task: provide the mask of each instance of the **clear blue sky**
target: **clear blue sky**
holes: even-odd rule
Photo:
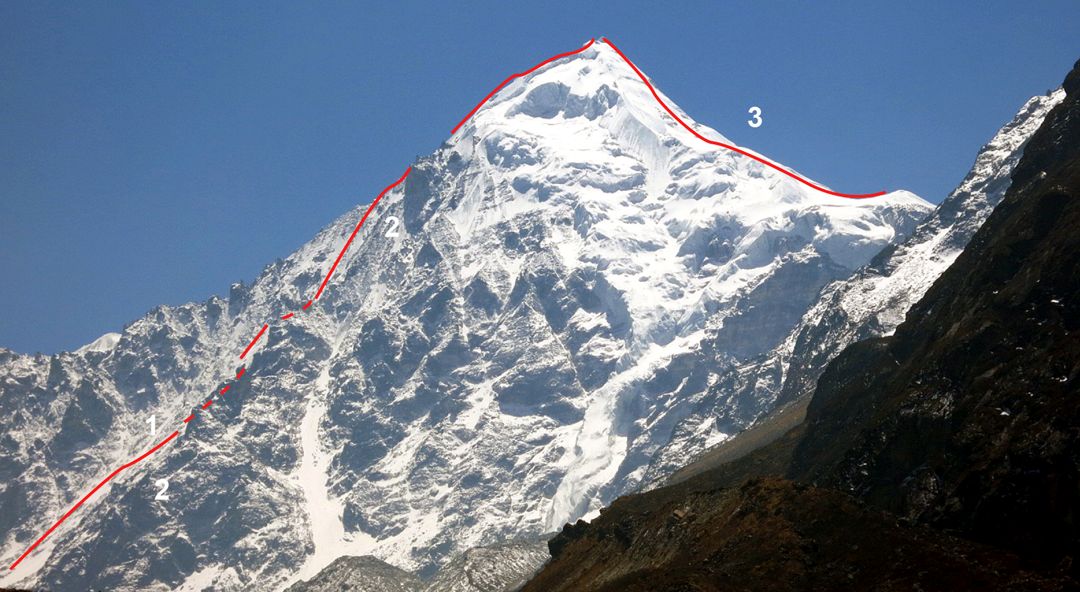
[[[251,281],[267,262],[286,255],[353,204],[366,202],[416,157],[436,149],[459,119],[501,79],[595,36],[608,35],[693,118],[838,190],[853,192],[907,188],[936,203],[963,177],[979,147],[1031,96],[1057,86],[1080,53],[1080,1],[1028,3],[869,2],[643,2],[627,3],[467,2],[356,4],[259,3],[0,3],[0,345],[25,352],[72,349],[139,317],[158,303],[176,304],[226,293],[231,281]],[[754,130],[745,124],[750,105],[762,106],[766,125]]]

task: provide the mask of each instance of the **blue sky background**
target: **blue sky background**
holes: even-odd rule
[[[1057,87],[1080,53],[1080,1],[1022,3],[896,2],[650,2],[614,3],[467,2],[360,4],[259,3],[0,3],[0,346],[26,352],[72,349],[139,317],[157,304],[176,304],[226,293],[230,282],[255,278],[264,265],[292,251],[353,204],[366,203],[415,158],[436,148],[462,116],[503,78],[600,35],[608,36],[693,118],[837,190],[852,192],[907,188],[936,203],[961,180],[979,147],[1031,96]],[[748,106],[762,106],[765,125],[755,130],[746,125]]]

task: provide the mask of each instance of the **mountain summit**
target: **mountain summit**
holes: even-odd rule
[[[549,544],[553,559],[523,590],[540,592],[783,590],[942,590],[1077,590],[1080,569],[1074,560],[1080,550],[1080,532],[1075,519],[1080,500],[1080,409],[1076,404],[1080,359],[1080,130],[1080,65],[1078,61],[1059,90],[1031,100],[980,154],[973,171],[905,248],[885,252],[875,265],[882,278],[910,278],[917,300],[890,334],[847,345],[821,372],[803,421],[769,443],[745,448],[678,484],[620,498],[589,524],[568,525]],[[956,213],[983,201],[1001,201],[972,236],[966,216],[953,233],[941,224]],[[912,257],[937,266],[935,257],[954,259],[930,287],[908,271]],[[914,293],[890,288],[884,292],[906,298]],[[862,322],[853,315],[845,325],[855,328]]]
[[[77,585],[125,589],[216,587],[274,589],[313,574],[341,555],[370,555],[427,576],[458,551],[490,542],[551,532],[641,484],[653,453],[668,442],[675,426],[695,422],[691,404],[725,367],[768,351],[784,339],[829,282],[846,278],[884,247],[907,235],[931,207],[902,190],[867,201],[829,196],[748,157],[703,142],[670,118],[629,65],[606,44],[596,44],[507,83],[442,147],[415,163],[405,183],[386,195],[345,256],[321,300],[286,324],[275,324],[248,357],[247,373],[213,407],[185,426],[176,441],[110,483],[3,582],[63,589]],[[10,420],[0,459],[0,545],[13,558],[105,475],[148,448],[147,420],[174,427],[235,371],[235,355],[265,321],[303,304],[313,293],[359,217],[359,207],[331,224],[297,252],[267,267],[252,286],[233,285],[228,297],[155,310],[95,346],[53,356],[27,356],[0,350],[0,408]],[[703,443],[718,443],[765,409],[747,404],[722,425],[705,415],[692,428]],[[698,134],[724,142],[719,133],[695,123],[660,95]],[[168,479],[169,500],[155,500],[160,479]]]

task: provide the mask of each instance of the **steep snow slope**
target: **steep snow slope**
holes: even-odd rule
[[[248,372],[221,401],[186,427],[180,439],[104,488],[25,564],[2,579],[61,589],[78,584],[119,589],[278,588],[315,573],[341,554],[371,555],[427,576],[454,553],[494,541],[546,533],[640,484],[651,457],[694,410],[720,368],[767,352],[783,341],[828,282],[847,277],[886,245],[906,235],[931,208],[913,194],[898,191],[873,200],[847,200],[822,194],[754,161],[700,142],[666,115],[624,62],[606,45],[598,44],[507,85],[435,154],[419,160],[403,186],[388,194],[347,254],[323,299],[288,323],[275,325],[248,358]],[[236,353],[266,321],[307,301],[360,214],[354,210],[330,225],[296,253],[267,267],[252,286],[235,285],[227,298],[155,310],[98,345],[51,357],[0,352],[0,411],[11,423],[0,443],[0,544],[12,558],[102,476],[148,447],[147,419],[173,427],[236,370]],[[694,431],[708,442],[724,437],[713,422],[700,421]],[[169,479],[169,501],[153,500],[161,477]],[[743,406],[734,425],[752,420],[760,407]],[[683,116],[705,137],[723,137]]]
[[[701,400],[691,418],[681,424],[662,451],[655,456],[646,481],[652,486],[713,444],[700,426],[717,424],[717,429],[730,431],[730,426],[744,425],[740,417],[731,416],[740,408],[758,409],[774,401],[780,406],[810,395],[825,365],[847,345],[866,338],[891,334],[912,307],[956,258],[1003,197],[1010,184],[1010,177],[1030,137],[1040,127],[1048,112],[1065,98],[1065,91],[1059,89],[1047,95],[1034,97],[980,150],[972,168],[961,183],[905,241],[888,248],[850,278],[830,284],[783,341],[771,351],[725,369]]]

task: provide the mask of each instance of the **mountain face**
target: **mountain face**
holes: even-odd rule
[[[719,430],[729,433],[746,422],[738,410],[799,407],[788,413],[800,413],[824,368],[846,346],[857,341],[891,334],[934,281],[950,266],[1003,197],[1026,144],[1045,119],[1048,112],[1065,98],[1065,90],[1059,89],[1047,95],[1034,97],[979,151],[972,169],[958,187],[904,240],[883,250],[852,276],[826,286],[815,302],[773,350],[725,368],[696,402],[693,414],[677,426],[669,442],[655,455],[644,482],[649,486],[657,486],[690,458],[700,455],[711,442],[701,435],[700,425],[713,417]]]
[[[1076,590],[1080,572],[1074,560],[1080,548],[1076,517],[1080,502],[1080,411],[1075,402],[1080,365],[1080,75],[1079,61],[1062,85],[1065,95],[1030,139],[1003,199],[947,271],[926,291],[892,335],[862,341],[846,347],[822,372],[803,422],[769,444],[678,483],[618,499],[592,522],[569,525],[549,543],[554,559],[524,588],[525,592],[673,589],[744,590]]]
[[[701,142],[667,116],[634,72],[609,46],[599,43],[508,84],[441,148],[415,163],[405,182],[382,199],[315,306],[303,310],[359,217],[360,207],[335,221],[295,253],[268,266],[252,285],[235,284],[227,297],[154,310],[122,330],[75,352],[46,356],[0,351],[0,410],[8,423],[0,443],[0,544],[13,559],[93,486],[179,426],[180,436],[98,492],[19,567],[0,581],[60,589],[89,585],[114,589],[277,589],[310,576],[341,555],[371,556],[427,577],[453,554],[494,541],[548,533],[642,484],[651,459],[681,425],[707,446],[726,437],[711,416],[695,420],[696,406],[723,370],[777,348],[814,303],[822,287],[849,276],[884,247],[908,235],[931,208],[906,191],[867,200],[848,200],[819,193],[755,161]],[[752,421],[770,402],[742,400],[729,413],[731,430]],[[245,375],[235,381],[241,348],[269,319],[273,325],[246,358]],[[180,423],[194,408],[228,383],[231,390],[188,424]],[[680,115],[707,138],[724,138]],[[155,499],[166,479],[168,500]]]

